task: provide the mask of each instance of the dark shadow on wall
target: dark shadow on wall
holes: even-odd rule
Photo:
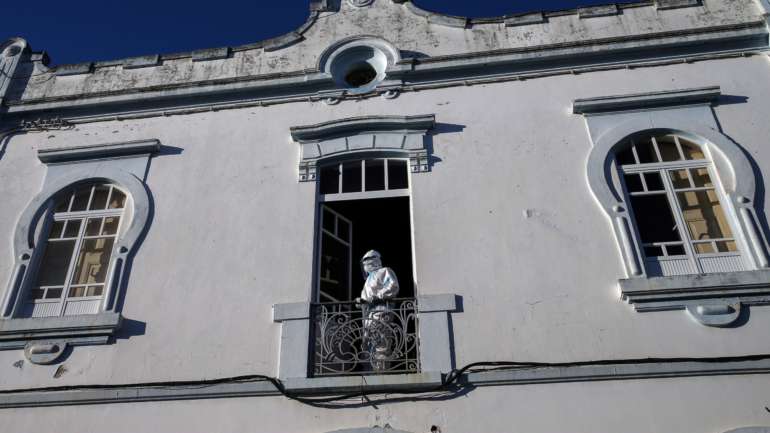
[[[443,134],[460,133],[464,131],[467,125],[440,123],[436,123],[433,129],[429,133],[424,136],[424,145],[428,155],[428,164],[430,169],[432,170],[433,166],[443,161],[442,159],[434,154],[434,148],[433,137],[437,135]]]

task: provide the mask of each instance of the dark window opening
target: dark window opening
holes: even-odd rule
[[[643,243],[667,242],[676,242],[681,240],[677,226],[667,197],[663,194],[654,194],[656,195],[634,196],[631,197],[631,202],[641,238]]]
[[[371,83],[377,76],[377,71],[368,63],[360,63],[352,66],[345,76],[345,82],[352,87],[360,87]]]
[[[368,250],[376,250],[381,253],[383,266],[391,268],[398,278],[400,289],[398,298],[414,297],[414,287],[412,262],[411,230],[409,197],[390,198],[357,200],[320,203],[320,211],[322,220],[320,225],[323,229],[319,235],[319,247],[320,247],[318,276],[319,302],[339,302],[350,301],[360,296],[365,279],[359,261]]]

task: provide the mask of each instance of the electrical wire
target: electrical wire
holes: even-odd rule
[[[125,384],[74,385],[0,390],[0,395],[24,394],[40,392],[57,392],[83,390],[108,390],[136,388],[203,387],[232,383],[248,383],[269,382],[275,387],[276,391],[287,398],[306,404],[314,405],[340,402],[356,398],[366,399],[370,395],[382,394],[395,395],[405,395],[426,394],[438,392],[457,392],[465,387],[473,385],[460,379],[467,374],[486,371],[514,370],[542,368],[586,367],[591,366],[697,362],[719,364],[735,362],[745,362],[766,360],[770,359],[770,353],[753,355],[722,357],[706,357],[652,358],[601,360],[556,363],[548,362],[488,361],[470,363],[459,369],[452,370],[442,381],[440,385],[421,389],[405,388],[393,388],[385,390],[373,391],[362,388],[355,392],[316,397],[312,392],[297,392],[288,390],[280,379],[266,375],[254,374],[203,380],[148,382]]]

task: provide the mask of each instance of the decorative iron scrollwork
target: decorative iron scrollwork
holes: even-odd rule
[[[378,304],[332,303],[316,304],[313,309],[315,329],[314,376],[335,375],[398,373],[411,373],[419,371],[416,300],[412,299],[395,299]]]

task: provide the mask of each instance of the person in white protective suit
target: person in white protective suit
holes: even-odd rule
[[[394,341],[389,326],[393,319],[391,310],[393,306],[388,300],[395,298],[399,292],[399,286],[397,278],[392,269],[382,266],[381,256],[377,251],[371,250],[364,255],[361,261],[363,271],[367,277],[363,287],[360,298],[356,299],[357,303],[362,304],[364,319],[364,343],[371,356],[371,364],[376,371],[387,370],[392,352]]]

